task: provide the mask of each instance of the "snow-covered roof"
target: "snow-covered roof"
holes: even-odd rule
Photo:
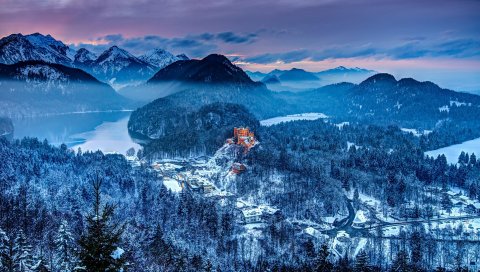
[[[354,218],[354,223],[355,223],[359,224],[364,223],[368,220],[367,219],[363,211],[362,210],[358,210],[356,213],[355,220]]]

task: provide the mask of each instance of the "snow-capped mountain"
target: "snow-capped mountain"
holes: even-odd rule
[[[14,34],[0,39],[0,63],[7,64],[14,64],[23,61],[30,61],[35,60],[64,65],[81,69],[90,73],[100,80],[117,86],[134,82],[146,81],[160,69],[178,60],[188,60],[189,58],[183,54],[176,56],[169,52],[164,50],[158,49],[152,51],[139,57],[133,55],[127,51],[116,46],[111,47],[98,56],[94,53],[84,48],[82,48],[76,51],[50,35],[45,35],[38,33],[28,35]]]
[[[13,64],[20,61],[39,60],[52,63],[56,63],[66,65],[71,65],[72,61],[69,56],[74,52],[69,47],[60,41],[56,40],[51,35],[43,35],[39,33],[35,33],[30,35],[14,34],[10,35],[1,39],[0,40],[0,63],[9,64]]]
[[[149,78],[158,70],[153,66],[139,59],[125,50],[116,46],[112,46],[101,54],[91,65],[91,67],[86,71],[91,71],[94,76],[103,81],[110,82],[111,84],[115,83],[147,80]]]
[[[97,59],[97,57],[95,54],[84,48],[80,48],[76,53],[74,57],[74,64],[76,63],[80,64],[91,63]]]
[[[155,49],[139,57],[139,59],[159,69],[161,69],[176,61],[181,60],[188,60],[188,57],[184,54],[176,56],[169,52],[163,49]]]
[[[335,68],[322,71],[316,73],[316,76],[319,77],[323,85],[332,84],[342,82],[360,83],[361,82],[370,76],[374,75],[376,73],[375,71],[357,67],[352,68],[341,66]]]

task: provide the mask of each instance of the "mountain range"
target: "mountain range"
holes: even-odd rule
[[[217,55],[211,55],[200,61],[177,62],[158,72],[151,81],[169,81],[173,80],[185,83],[195,82],[199,84],[186,85],[175,93],[156,100],[133,112],[129,124],[130,132],[154,139],[164,133],[165,122],[175,119],[175,113],[193,112],[206,105],[217,102],[241,104],[259,119],[295,113],[314,112],[321,112],[330,116],[331,120],[368,123],[427,129],[432,129],[442,121],[475,122],[480,114],[480,96],[443,89],[430,82],[420,82],[410,78],[397,80],[390,74],[375,74],[358,84],[344,83],[329,85],[311,91],[299,92],[274,92],[266,88],[262,83],[254,84],[241,69],[238,69],[225,58]],[[207,69],[203,62],[209,63],[213,61],[216,69]],[[205,70],[197,69],[204,66]],[[220,84],[228,81],[230,84]]]
[[[356,67],[354,68],[349,68],[342,66],[318,72],[312,72],[301,69],[295,68],[288,70],[283,70],[275,69],[268,73],[263,73],[258,71],[254,72],[247,71],[247,74],[254,80],[263,82],[271,89],[277,91],[292,91],[297,92],[315,89],[324,86],[341,82],[346,82],[359,83],[375,73],[375,71]]]
[[[0,91],[1,114],[11,116],[24,116],[75,111],[125,109],[133,105],[130,99],[149,103],[132,114],[131,127],[134,131],[150,136],[155,134],[155,125],[164,110],[179,108],[189,111],[197,110],[203,106],[216,102],[242,104],[259,119],[286,114],[309,112],[322,112],[335,118],[353,120],[364,120],[375,123],[408,125],[414,127],[432,128],[437,122],[448,119],[468,121],[480,116],[480,96],[443,89],[431,82],[420,82],[413,79],[396,79],[388,74],[377,74],[373,71],[360,68],[339,67],[315,73],[295,68],[288,70],[273,70],[269,74],[246,72],[222,55],[213,54],[201,59],[190,60],[184,55],[175,56],[167,51],[157,49],[138,57],[114,45],[97,56],[86,49],[74,50],[49,35],[36,33],[31,35],[13,34],[0,40],[0,62],[5,63],[0,65]],[[329,80],[336,82],[349,81],[354,83],[343,83],[329,84],[322,87],[305,89],[301,92],[291,92],[299,89],[286,86],[291,82],[300,84],[313,82],[318,85]],[[113,84],[138,80],[146,83],[120,90],[121,96],[101,80]],[[273,86],[287,87],[288,92],[272,92]],[[143,120],[151,120],[153,124],[139,125]],[[262,76],[264,80],[260,82],[254,80]],[[362,80],[357,84],[353,79]]]
[[[144,84],[137,86],[122,89],[118,92],[131,99],[150,102],[155,99],[189,89],[206,89],[210,88],[221,89],[254,89],[260,87],[265,88],[264,84],[254,81],[239,67],[233,64],[224,56],[216,54],[212,54],[200,60],[193,59],[177,61],[167,66],[159,71],[150,79]]]
[[[97,55],[84,48],[75,50],[66,45],[62,42],[55,39],[50,35],[45,35],[38,33],[28,35],[14,34],[0,39],[0,63],[7,64],[13,64],[22,61],[38,60],[50,63],[55,63],[77,68],[87,71],[100,80],[111,84],[116,87],[120,87],[125,84],[138,82],[147,80],[160,69],[178,60],[182,60],[189,59],[184,54],[176,56],[167,51],[160,49],[156,49],[137,57],[123,49],[116,46],[112,46],[97,56]]]

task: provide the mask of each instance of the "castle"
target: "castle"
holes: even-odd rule
[[[233,138],[236,143],[236,144],[241,145],[249,149],[250,148],[254,145],[255,145],[255,137],[253,132],[248,129],[250,128],[240,127],[235,127],[234,130],[234,136]]]

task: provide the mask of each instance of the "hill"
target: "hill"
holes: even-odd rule
[[[132,105],[131,102],[116,93],[109,85],[102,83],[89,74],[79,69],[73,68],[58,64],[53,64],[40,61],[28,61],[9,65],[0,64],[0,115],[16,117],[42,115],[81,111],[106,110],[119,110]]]
[[[243,106],[237,104],[225,103],[217,103],[207,104],[199,108],[198,110],[179,106],[177,107],[170,107],[170,100],[160,100],[157,104],[157,108],[143,108],[132,113],[129,123],[128,128],[133,134],[147,135],[150,139],[144,149],[146,154],[157,154],[168,156],[189,156],[193,154],[211,154],[216,150],[224,143],[226,138],[232,137],[233,128],[239,126],[246,126],[255,130],[260,125],[257,119]],[[159,104],[164,104],[161,108]]]

